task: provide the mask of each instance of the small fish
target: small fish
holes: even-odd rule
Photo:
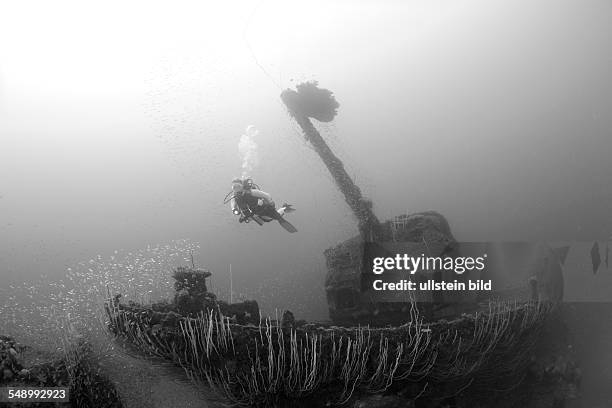
[[[599,268],[601,264],[601,257],[599,247],[599,245],[597,241],[595,241],[591,249],[590,253],[592,262],[593,272],[595,274]]]
[[[609,268],[609,241],[606,245],[606,251],[605,260],[606,268]]]

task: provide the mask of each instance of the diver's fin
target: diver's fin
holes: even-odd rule
[[[278,214],[279,214],[282,216],[285,214],[290,213],[295,211],[295,207],[294,209],[291,204],[287,204],[285,203],[277,210]]]
[[[261,226],[265,223],[264,222],[258,215],[253,214],[251,217],[255,222]]]
[[[286,230],[291,233],[293,233],[297,232],[297,229],[290,223],[282,218],[278,219],[279,224]]]
[[[284,203],[282,207],[284,208],[285,213],[287,213],[294,212],[295,210],[291,204]]]

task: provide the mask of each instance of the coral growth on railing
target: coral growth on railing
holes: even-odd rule
[[[330,403],[343,404],[356,392],[380,393],[392,387],[405,387],[415,391],[413,398],[433,392],[438,384],[457,393],[471,385],[487,387],[502,383],[516,385],[525,371],[540,327],[553,306],[543,303],[512,304],[492,303],[488,311],[464,316],[456,320],[424,324],[414,306],[404,326],[384,328],[356,327],[349,328],[310,324],[299,326],[283,325],[278,320],[262,319],[258,325],[238,325],[216,310],[203,311],[196,317],[177,317],[152,326],[150,309],[124,306],[115,301],[108,301],[107,308],[110,331],[127,338],[143,351],[170,359],[183,366],[190,375],[221,391],[236,404],[268,406],[279,400],[301,398],[324,392]]]

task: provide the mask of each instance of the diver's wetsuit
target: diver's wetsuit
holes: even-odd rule
[[[247,214],[250,212],[257,215],[267,217],[278,220],[283,217],[276,211],[274,202],[269,194],[257,189],[248,189],[250,190],[245,190],[238,194],[236,194],[230,203],[232,210],[238,209],[243,213]],[[263,201],[262,205],[259,204],[259,200]]]

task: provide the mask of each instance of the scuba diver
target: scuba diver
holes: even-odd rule
[[[253,183],[252,179],[234,179],[232,182],[232,191],[225,196],[224,204],[229,202],[234,215],[239,215],[239,222],[248,223],[251,219],[260,225],[270,221],[277,220],[284,229],[292,233],[297,232],[297,229],[290,223],[283,218],[284,214],[296,211],[290,204],[285,204],[277,210],[274,202],[269,194],[259,189],[259,186]]]

